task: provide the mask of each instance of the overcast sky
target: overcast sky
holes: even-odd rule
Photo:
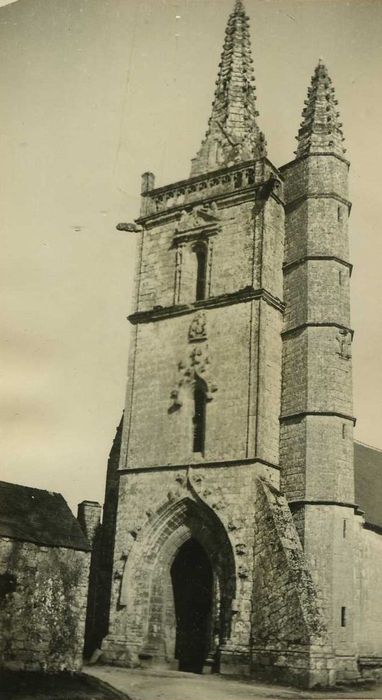
[[[0,8],[0,155],[3,174],[0,189],[2,248],[0,279],[3,314],[1,414],[2,436],[1,479],[62,492],[72,507],[84,498],[102,500],[107,457],[123,407],[128,347],[128,321],[135,253],[135,236],[115,231],[115,223],[136,219],[139,208],[140,173],[148,169],[155,171],[158,185],[186,177],[207,125],[227,17],[234,0],[20,0]],[[380,219],[382,146],[381,131],[382,0],[245,0],[251,24],[261,126],[267,136],[270,159],[278,166],[292,159],[301,112],[310,78],[319,57],[324,58],[336,87],[351,166],[351,241],[354,270],[352,282],[352,323],[356,332],[354,346],[354,390],[357,439],[382,447],[381,276],[382,244]]]

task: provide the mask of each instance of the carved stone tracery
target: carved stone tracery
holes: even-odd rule
[[[181,408],[183,402],[180,395],[182,389],[189,387],[193,387],[198,376],[206,384],[206,400],[211,401],[215,392],[218,390],[211,378],[209,352],[207,341],[207,335],[206,318],[204,312],[199,312],[193,318],[190,324],[188,334],[188,342],[194,344],[186,360],[182,360],[178,362],[178,379],[171,393],[171,405],[169,409],[170,413]]]
[[[213,202],[210,204],[198,205],[193,207],[190,211],[184,210],[182,211],[175,230],[176,234],[179,234],[191,231],[194,229],[207,228],[212,226],[215,227],[220,221],[217,204]]]
[[[186,259],[189,252],[195,253],[198,246],[202,245],[206,246],[208,265],[206,284],[209,295],[211,282],[212,241],[214,237],[220,231],[220,218],[218,212],[218,207],[214,201],[209,204],[197,205],[190,209],[184,209],[181,213],[175,228],[173,239],[173,245],[175,252],[174,304],[180,303],[182,295],[181,291],[184,259]]]

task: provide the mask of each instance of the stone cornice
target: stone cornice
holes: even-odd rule
[[[336,256],[322,255],[306,255],[298,259],[283,264],[283,271],[287,272],[292,269],[309,261],[334,261],[348,268],[351,275],[353,269],[353,265],[347,261]]]
[[[297,420],[302,419],[309,416],[337,417],[342,419],[351,421],[355,426],[356,422],[356,418],[353,416],[333,411],[307,411],[303,411],[281,416],[279,418],[279,422],[285,422],[293,420]]]
[[[286,212],[295,207],[299,204],[309,199],[333,199],[341,203],[348,208],[349,215],[352,207],[352,203],[348,200],[334,192],[319,193],[315,192],[307,192],[297,197],[289,202],[289,201],[285,203],[285,208]]]
[[[275,308],[283,314],[285,306],[281,300],[274,296],[264,289],[255,289],[249,286],[245,288],[229,294],[225,294],[198,301],[188,305],[175,305],[168,307],[155,306],[155,307],[146,311],[137,312],[130,315],[128,319],[132,324],[153,322],[189,314],[201,309],[216,308],[227,306],[239,303],[249,302],[255,300],[263,300],[271,306]]]
[[[178,219],[182,211],[202,204],[206,204],[223,202],[225,206],[230,206],[252,200],[255,196],[256,192],[263,183],[255,185],[235,191],[229,191],[224,193],[201,197],[189,203],[175,206],[170,208],[144,215],[136,219],[136,223],[148,229],[153,226],[159,223],[167,223]]]
[[[268,165],[277,174],[278,170],[269,159],[265,157],[258,160],[250,160],[228,167],[219,169],[200,175],[195,176],[147,191],[142,195],[145,197],[151,197],[168,193],[174,189],[180,189],[180,188],[201,183],[213,178],[232,174],[248,168],[262,161]]]
[[[136,224],[148,229],[152,226],[159,223],[164,223],[178,219],[180,213],[186,209],[205,204],[209,204],[213,202],[217,204],[221,202],[225,206],[232,206],[249,201],[254,200],[257,192],[266,186],[267,181],[261,182],[254,185],[236,190],[232,190],[218,194],[213,194],[210,196],[202,196],[198,199],[160,211],[147,214],[136,219]],[[272,198],[284,207],[286,203],[274,192],[268,192],[265,198]]]
[[[313,153],[305,154],[283,165],[279,169],[280,173],[281,173],[293,166],[306,159],[312,156],[316,157],[320,156],[321,157],[332,157],[336,158],[350,167],[350,162],[346,159],[344,157],[340,156],[334,152],[323,153],[315,152],[317,153],[311,152]]]
[[[210,468],[221,468],[235,466],[249,466],[259,464],[272,468],[280,472],[280,466],[257,457],[250,457],[252,458],[247,458],[231,460],[211,461],[190,462],[182,464],[174,464],[138,467],[126,467],[117,469],[119,473],[135,473],[150,472],[165,471],[186,470],[189,468],[195,469]]]
[[[354,334],[354,330],[347,326],[334,322],[309,322],[309,321],[298,325],[286,330],[282,331],[281,336],[283,337],[287,337],[303,330],[310,327],[317,328],[321,328],[332,327],[337,328],[340,330],[345,330],[350,333],[353,339]]]
[[[193,177],[159,188],[142,191],[142,204],[140,217],[137,221],[138,225],[149,227],[159,221],[166,221],[178,216],[182,211],[191,209],[202,204],[223,202],[225,206],[229,206],[252,199],[260,189],[260,196],[275,198],[283,204],[280,194],[273,192],[278,188],[269,186],[278,182],[282,184],[283,180],[275,166],[266,158],[252,160]],[[263,195],[261,189],[264,185],[266,188]]]

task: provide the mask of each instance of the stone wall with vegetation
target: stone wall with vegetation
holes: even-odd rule
[[[36,544],[0,538],[0,667],[15,670],[45,670],[49,671],[76,670],[82,666],[82,660],[90,553],[65,548],[40,546]]]

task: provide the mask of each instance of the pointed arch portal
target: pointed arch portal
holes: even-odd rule
[[[127,646],[138,654],[139,658],[148,662],[160,663],[180,670],[201,673],[205,667],[218,668],[220,647],[230,638],[232,611],[232,602],[235,597],[235,568],[232,547],[225,529],[217,515],[202,501],[187,497],[175,502],[167,503],[159,509],[139,536],[129,557],[121,594],[127,601],[125,613]]]

